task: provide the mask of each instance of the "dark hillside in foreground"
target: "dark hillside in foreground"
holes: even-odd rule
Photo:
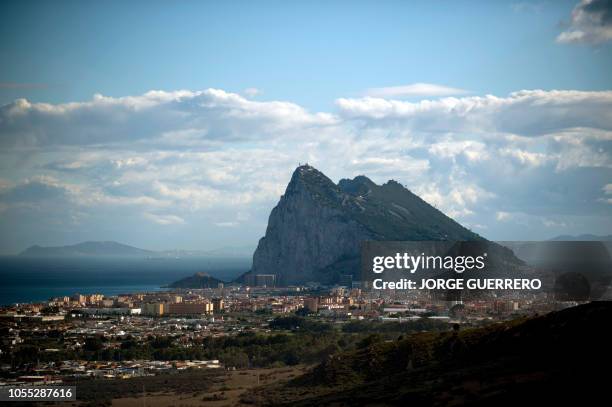
[[[449,405],[500,406],[531,405],[538,403],[545,405],[592,405],[596,396],[608,397],[609,374],[612,358],[610,350],[611,336],[608,326],[612,318],[612,302],[594,302],[539,317],[513,321],[483,328],[441,333],[420,333],[390,342],[377,342],[353,352],[337,354],[316,367],[309,373],[285,385],[260,388],[245,397],[244,402],[263,405],[322,406],[445,406]]]

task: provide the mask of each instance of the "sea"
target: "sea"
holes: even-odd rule
[[[219,257],[147,258],[119,257],[43,258],[12,256],[0,256],[0,305],[8,305],[18,303],[45,301],[51,298],[72,295],[76,293],[85,294],[100,293],[108,296],[136,292],[150,292],[164,290],[164,286],[198,272],[205,272],[218,279],[229,282],[250,269],[252,258],[233,257],[229,258]]]

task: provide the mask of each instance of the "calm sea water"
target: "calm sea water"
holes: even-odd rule
[[[203,258],[199,257],[172,259],[114,258],[26,258],[14,256],[2,256],[0,260],[0,305],[22,302],[44,301],[50,298],[75,294],[101,293],[108,296],[123,293],[160,290],[162,286],[198,272],[205,272],[221,280],[230,281],[249,269],[251,264],[251,258]]]

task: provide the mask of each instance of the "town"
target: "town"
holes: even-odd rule
[[[17,304],[2,307],[0,314],[0,328],[2,332],[0,376],[3,385],[66,383],[87,379],[126,378],[176,373],[196,369],[232,369],[289,365],[318,361],[321,354],[352,346],[372,334],[394,335],[400,333],[450,330],[452,325],[479,326],[518,317],[549,312],[577,304],[572,302],[556,302],[546,293],[519,292],[468,301],[449,301],[432,291],[367,290],[359,287],[359,283],[347,281],[347,285],[274,287],[274,279],[260,277],[253,286],[220,284],[217,288],[192,289],[184,288],[156,292],[130,293],[109,297],[99,294],[74,294],[40,303]],[[312,334],[312,349],[304,350],[299,347],[304,335]],[[274,353],[275,346],[282,350]]]

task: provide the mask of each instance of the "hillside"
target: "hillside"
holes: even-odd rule
[[[612,358],[609,351],[611,336],[605,326],[612,318],[612,302],[594,302],[531,319],[523,319],[482,328],[440,333],[418,333],[390,342],[377,342],[352,352],[336,354],[316,367],[307,374],[285,385],[259,388],[245,397],[244,402],[262,405],[323,406],[386,406],[399,405],[422,406],[444,406],[449,405],[508,406],[526,403],[546,403],[543,405],[589,405],[589,400],[607,392],[608,371]]]
[[[223,281],[215,278],[206,273],[199,272],[191,276],[187,277],[172,283],[167,287],[172,288],[191,288],[195,289],[210,288],[217,288],[221,282],[223,285]]]

